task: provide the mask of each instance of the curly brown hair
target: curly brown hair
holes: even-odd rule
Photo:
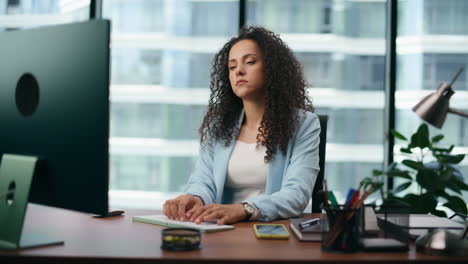
[[[285,153],[287,149],[288,143],[299,123],[299,109],[313,112],[314,108],[307,94],[306,88],[307,84],[303,76],[302,66],[288,46],[282,41],[278,35],[262,27],[249,27],[240,29],[239,35],[230,39],[215,56],[212,62],[210,89],[211,93],[207,112],[199,130],[202,146],[213,143],[218,140],[222,142],[227,146],[237,137],[239,131],[237,125],[243,105],[242,99],[235,95],[230,84],[228,62],[229,52],[234,45],[241,40],[248,39],[255,41],[263,53],[264,60],[265,110],[257,135],[257,146],[261,145],[266,146],[266,155],[264,159],[266,163],[271,161],[273,155],[278,149]]]

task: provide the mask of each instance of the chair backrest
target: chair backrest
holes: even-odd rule
[[[321,127],[319,149],[319,164],[320,170],[317,177],[315,184],[313,187],[312,198],[312,213],[321,213],[321,208],[323,201],[323,195],[318,195],[318,192],[322,189],[325,170],[326,143],[327,139],[327,131],[328,115],[318,115]]]

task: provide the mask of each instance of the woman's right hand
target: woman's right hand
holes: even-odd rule
[[[166,201],[163,206],[163,212],[169,219],[183,221],[190,218],[186,214],[187,211],[203,206],[203,201],[199,197],[192,195],[188,194],[184,194],[172,199]]]

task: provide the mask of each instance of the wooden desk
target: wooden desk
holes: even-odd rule
[[[93,218],[88,215],[70,211],[35,205],[29,205],[25,226],[26,230],[35,231],[39,230],[64,239],[66,244],[62,245],[15,251],[0,251],[0,263],[137,263],[220,263],[224,262],[235,263],[252,263],[256,262],[273,263],[297,263],[301,262],[324,263],[342,262],[353,263],[372,262],[391,263],[398,262],[402,263],[415,261],[419,263],[430,262],[434,263],[461,262],[467,263],[468,258],[455,258],[427,256],[417,253],[413,244],[410,251],[405,253],[369,253],[337,254],[322,252],[318,242],[299,242],[292,233],[290,240],[259,240],[254,235],[251,223],[239,223],[234,230],[206,234],[202,235],[202,249],[188,252],[168,252],[160,249],[161,239],[161,231],[163,227],[132,221],[132,215],[144,215],[157,213],[157,211],[133,210],[128,210],[125,215],[104,219]],[[278,223],[288,224],[288,220],[278,221]]]

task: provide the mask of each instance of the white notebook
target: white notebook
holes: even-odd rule
[[[132,220],[152,224],[165,226],[169,227],[184,228],[191,228],[200,230],[202,232],[211,232],[227,230],[234,229],[235,227],[231,225],[217,225],[216,223],[204,222],[197,224],[190,222],[181,221],[168,219],[165,215],[148,215],[144,216],[134,216]]]

